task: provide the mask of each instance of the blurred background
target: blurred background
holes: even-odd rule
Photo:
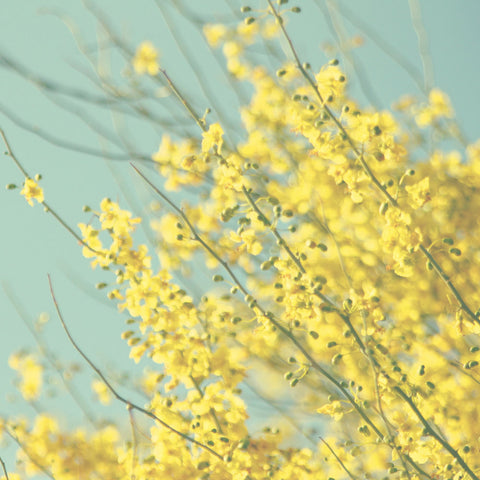
[[[31,176],[40,172],[46,200],[71,228],[92,218],[81,210],[85,204],[97,209],[102,198],[109,197],[141,217],[151,199],[150,193],[129,165],[130,160],[149,171],[148,159],[158,148],[162,135],[168,131],[175,137],[200,134],[166,89],[146,79],[138,85],[151,100],[132,104],[158,112],[158,123],[142,121],[128,113],[130,106],[117,104],[115,109],[97,104],[105,85],[94,71],[97,67],[119,88],[132,81],[127,52],[122,55],[105,32],[107,23],[132,53],[143,40],[151,41],[161,53],[160,62],[201,116],[207,107],[213,108],[209,120],[227,122],[232,139],[241,138],[237,96],[232,94],[231,82],[223,67],[221,50],[212,51],[203,38],[201,25],[208,23],[234,24],[242,21],[241,7],[249,2],[209,0],[198,2],[167,0],[133,2],[106,0],[95,2],[95,9],[84,1],[18,0],[4,7],[0,21],[0,124],[16,157]],[[23,401],[13,385],[15,374],[8,366],[8,358],[15,350],[38,350],[34,324],[51,316],[42,328],[43,347],[48,346],[63,371],[78,363],[85,372],[78,375],[76,396],[95,417],[125,416],[123,406],[99,407],[89,386],[92,376],[68,341],[55,314],[46,274],[50,274],[61,309],[74,337],[96,364],[136,400],[142,402],[132,386],[145,365],[135,365],[128,359],[129,349],[120,336],[125,327],[126,315],[119,314],[104,292],[94,288],[96,283],[110,280],[109,272],[92,271],[76,240],[50,215],[45,214],[41,206],[30,207],[16,190],[5,190],[4,185],[23,183],[23,176],[9,156],[3,156],[0,165],[0,214],[2,225],[0,240],[0,371],[1,384],[0,415],[6,419],[20,414],[32,418],[37,410],[54,410],[66,424],[73,426],[83,422],[77,404],[60,396],[47,396],[61,381],[52,374],[41,403],[30,405]],[[480,1],[442,2],[431,0],[403,2],[300,0],[288,4],[301,6],[302,14],[288,14],[287,28],[303,61],[309,61],[314,71],[333,58],[338,58],[348,74],[350,93],[361,105],[387,109],[406,93],[423,99],[432,87],[438,87],[449,95],[463,133],[470,143],[479,138],[480,74]],[[201,266],[194,277],[175,279],[198,298],[205,292],[205,279],[211,276]],[[251,402],[250,421],[260,429],[272,408],[257,398]],[[274,71],[283,59],[252,52]],[[149,242],[148,221],[143,229],[138,229],[137,243]],[[12,448],[0,454],[13,470]],[[238,84],[240,95],[249,98],[249,84]],[[174,195],[179,204],[190,195],[186,192]],[[265,8],[266,2],[252,1],[250,7]],[[313,418],[298,418],[299,425],[311,424]]]

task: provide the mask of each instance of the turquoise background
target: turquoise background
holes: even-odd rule
[[[0,164],[0,277],[0,375],[2,387],[0,398],[0,415],[7,417],[23,414],[32,417],[36,409],[20,400],[11,382],[14,376],[7,363],[9,355],[20,348],[35,348],[35,341],[25,323],[31,324],[42,311],[51,315],[42,337],[64,366],[75,362],[85,366],[66,338],[55,314],[47,280],[47,272],[52,276],[57,298],[73,335],[100,368],[116,380],[118,372],[129,372],[127,383],[131,385],[143,367],[128,361],[129,348],[120,338],[125,319],[95,286],[98,281],[110,281],[109,273],[98,270],[92,272],[75,239],[51,216],[45,214],[40,206],[30,207],[16,190],[8,191],[2,187],[10,183],[22,184],[22,175],[9,157],[2,156]],[[391,46],[421,74],[422,67],[417,36],[413,27],[409,5],[419,5],[433,71],[430,83],[448,93],[466,137],[472,142],[480,137],[480,124],[478,120],[480,72],[480,2],[473,0],[454,2],[430,0],[415,2],[357,0],[343,3],[305,0],[290,4],[302,6],[302,15],[289,14],[288,29],[303,61],[309,61],[315,70],[329,60],[322,47],[327,43],[337,45],[335,26],[346,32],[346,36],[363,35],[365,43],[351,52],[370,94],[366,96],[348,58],[339,56],[351,82],[352,96],[366,106],[372,99],[383,109],[404,94],[423,94],[414,80],[366,34],[372,30],[383,47]],[[92,120],[111,129],[112,119],[109,113],[61,96],[46,95],[23,75],[14,73],[3,65],[0,69],[0,123],[17,158],[31,175],[41,173],[46,199],[71,227],[91,219],[82,210],[83,204],[97,208],[102,198],[108,196],[140,215],[152,196],[125,161],[110,161],[63,148],[48,142],[14,122],[11,114],[26,124],[58,139],[97,150],[120,151],[100,140],[96,131],[54,102],[60,101],[90,115]],[[244,2],[206,1],[175,2],[168,0],[134,2],[104,0],[95,2],[133,50],[143,40],[151,40],[161,52],[161,64],[201,114],[210,105],[214,110],[209,120],[235,119],[236,105],[222,72],[197,30],[172,4],[188,4],[191,12],[212,23],[225,19],[232,24]],[[6,55],[36,74],[61,84],[95,93],[92,82],[84,75],[93,72],[79,51],[68,27],[73,25],[92,48],[99,37],[95,18],[81,2],[17,0],[4,6],[0,22],[0,56]],[[148,156],[157,150],[162,132],[135,121],[125,121],[121,132],[135,149]],[[103,408],[94,403],[89,388],[91,372],[85,367],[76,384],[82,397],[95,416],[120,417],[125,424],[129,421],[122,405]],[[54,409],[64,422],[73,425],[84,422],[74,402],[61,398],[44,398],[37,407]],[[267,419],[272,408],[255,398],[250,411],[252,424],[261,425],[260,418]],[[197,278],[184,280],[196,295],[202,295],[202,272]],[[175,118],[177,132],[197,132],[184,117]],[[116,56],[110,67],[117,79],[127,63]],[[14,471],[12,449],[0,451],[10,471]],[[195,63],[192,69],[179,45],[184,47]],[[134,389],[126,390],[131,399],[143,402]],[[312,425],[312,417],[300,417],[299,425]],[[144,231],[139,231],[138,242],[148,241]],[[266,2],[251,0],[250,6],[265,6]],[[202,78],[206,80],[207,99],[201,87]],[[280,67],[279,61],[271,60],[272,69]],[[176,201],[181,202],[183,195],[175,195]],[[168,97],[163,104],[174,105]]]

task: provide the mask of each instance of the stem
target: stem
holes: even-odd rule
[[[152,411],[147,410],[131,402],[120,395],[114,388],[99,369],[82,350],[75,341],[65,323],[54,293],[53,287],[50,275],[48,275],[51,295],[59,318],[63,328],[66,333],[68,338],[75,349],[98,375],[106,386],[117,399],[123,403],[130,409],[134,409],[155,420],[161,425],[175,434],[207,451],[221,460],[224,458],[214,450],[191,437],[181,432],[168,424],[155,415]]]
[[[384,436],[378,428],[358,404],[350,393],[342,384],[342,383],[329,373],[318,363],[315,360],[295,336],[275,318],[274,314],[264,309],[255,299],[253,309],[258,309],[262,315],[269,319],[272,324],[277,329],[292,342],[310,363],[314,369],[336,386],[363,419],[375,432],[382,440]],[[191,231],[194,240],[199,242],[222,266],[227,272],[232,280],[244,295],[252,296],[239,280],[226,261],[225,261],[206,243],[198,233],[184,212],[177,206],[146,177],[138,168],[131,164],[135,170],[155,192],[177,212],[185,222]]]
[[[453,447],[446,441],[434,430],[423,416],[417,407],[409,396],[398,386],[392,387],[410,407],[423,425],[428,433],[430,435],[446,449],[457,461],[473,480],[479,480],[479,479],[470,468],[463,459]]]
[[[398,202],[386,189],[379,181],[371,170],[362,153],[359,151],[354,142],[341,123],[325,102],[315,82],[310,76],[303,66],[299,58],[291,39],[286,30],[282,19],[273,5],[271,0],[267,0],[273,15],[279,24],[285,38],[294,57],[296,65],[303,76],[311,86],[325,111],[338,128],[348,142],[365,172],[372,182],[393,207],[399,208]],[[474,322],[480,323],[480,321],[468,306],[459,293],[450,281],[446,281],[446,284],[459,303],[461,307],[470,318]],[[425,256],[432,262],[433,257],[428,252],[424,246],[420,244],[420,249]],[[445,282],[445,277],[443,271],[436,261],[436,266],[435,270],[442,278]]]

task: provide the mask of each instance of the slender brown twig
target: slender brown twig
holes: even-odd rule
[[[223,460],[222,456],[210,447],[179,431],[161,419],[151,411],[141,407],[121,396],[111,384],[100,370],[83,351],[73,338],[65,322],[56,298],[55,295],[50,275],[48,275],[48,279],[51,295],[59,318],[63,328],[70,342],[76,350],[101,379],[116,399],[125,404],[130,409],[134,409],[153,419],[168,430],[189,442],[196,445],[202,449],[210,453],[219,459]]]

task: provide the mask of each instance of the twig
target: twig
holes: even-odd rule
[[[176,205],[147,178],[138,168],[131,164],[134,169],[157,194],[179,214],[189,228],[194,240],[199,242],[209,254],[213,256],[227,272],[232,280],[238,288],[245,296],[254,299],[251,303],[253,309],[257,308],[264,317],[268,318],[272,325],[288,338],[299,350],[310,363],[313,368],[337,387],[362,418],[375,432],[382,440],[384,436],[378,428],[355,400],[348,390],[343,386],[341,381],[338,380],[318,363],[296,337],[277,319],[273,313],[264,309],[243,285],[227,263],[203,239],[196,230],[185,213]]]
[[[433,429],[425,418],[421,413],[418,408],[410,397],[398,386],[394,386],[393,388],[400,396],[410,407],[420,421],[423,425],[428,433],[430,435],[446,449],[457,461],[473,480],[479,480],[479,479],[466,463],[456,450]]]
[[[335,452],[331,446],[320,436],[319,435],[320,440],[325,444],[334,457],[339,463],[343,469],[352,480],[356,480],[357,477],[352,474],[347,468],[343,462]]]
[[[7,472],[5,463],[4,462],[1,456],[0,457],[0,462],[2,466],[3,471],[5,475],[6,480],[9,480],[8,472]]]
[[[44,206],[44,210],[48,213],[51,213],[55,218],[69,233],[75,237],[77,241],[90,250],[98,255],[102,253],[97,251],[90,246],[58,215],[47,202],[43,201],[42,204]],[[23,174],[27,179],[31,177],[18,160],[14,154],[10,146],[3,129],[0,128],[0,134],[6,146],[8,155],[9,155]]]
[[[64,320],[54,293],[53,287],[50,275],[48,275],[48,279],[52,298],[59,318],[63,328],[65,331],[69,340],[75,349],[96,373],[115,397],[118,400],[125,404],[130,409],[134,409],[153,419],[165,428],[189,442],[196,445],[206,451],[210,453],[221,460],[223,460],[223,457],[210,447],[181,432],[162,420],[152,412],[133,403],[121,396],[106,378],[100,370],[83,351],[74,340]]]
[[[366,174],[387,200],[393,207],[400,208],[397,201],[380,182],[370,168],[364,157],[362,152],[358,149],[350,135],[349,135],[340,121],[328,106],[324,100],[319,90],[317,85],[305,69],[301,62],[291,39],[285,27],[282,19],[273,5],[272,0],[267,0],[272,14],[278,22],[292,54],[294,57],[296,65],[302,75],[307,81],[314,91],[323,108],[331,120],[333,121],[347,141]],[[480,321],[466,303],[450,281],[445,283],[458,301],[461,307],[467,314],[473,322],[480,323]],[[443,270],[436,261],[435,271],[445,280],[446,275]],[[420,244],[419,248],[426,257],[431,261],[432,257],[424,246]]]

